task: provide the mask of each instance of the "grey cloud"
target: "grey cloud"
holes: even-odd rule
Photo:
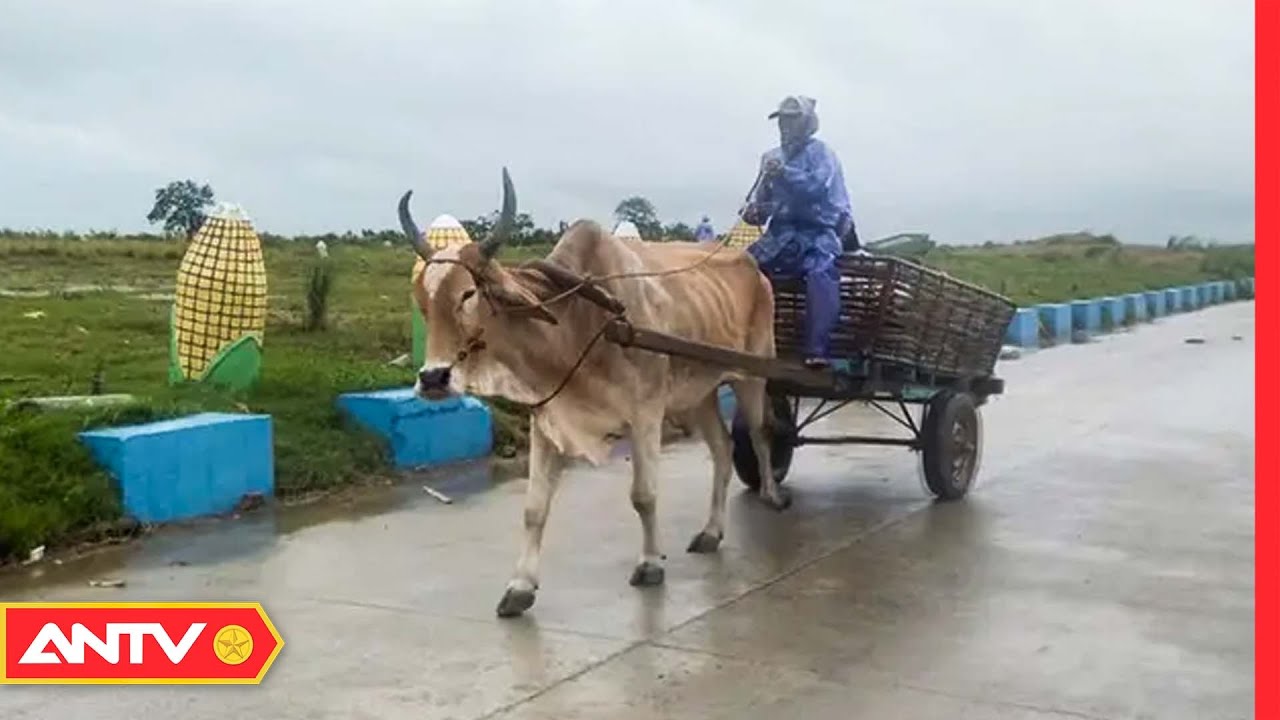
[[[944,242],[982,242],[1090,227],[1148,243],[1189,231],[1237,241],[1253,239],[1253,5],[1243,0],[1022,0],[813,2],[715,1],[653,4],[627,0],[540,3],[295,0],[115,0],[8,0],[0,30],[0,226],[140,229],[153,188],[175,178],[207,179],[224,198],[245,204],[262,228],[285,233],[392,226],[398,193],[413,186],[420,214],[480,215],[497,205],[499,166],[510,165],[525,209],[543,224],[585,216],[606,220],[617,199],[637,192],[652,198],[664,217],[692,222],[704,210],[725,227],[753,178],[759,154],[777,139],[765,115],[782,95],[799,92],[817,97],[823,136],[842,156],[860,230],[870,236],[923,229]]]

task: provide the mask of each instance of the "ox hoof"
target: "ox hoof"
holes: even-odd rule
[[[663,584],[665,577],[665,572],[662,566],[648,562],[641,562],[634,570],[629,581],[632,586],[637,587],[646,587],[657,586]]]
[[[792,500],[790,491],[782,487],[778,487],[773,496],[765,495],[761,496],[763,501],[772,508],[780,512],[789,508],[792,504]]]
[[[696,535],[686,550],[690,553],[704,554],[716,552],[722,539],[720,535],[713,535],[704,531]]]
[[[534,604],[535,594],[533,590],[509,588],[504,594],[496,609],[497,615],[502,618],[511,618],[520,616]]]

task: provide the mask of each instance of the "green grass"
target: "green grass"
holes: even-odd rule
[[[1027,244],[1022,245],[973,248],[937,247],[916,260],[965,280],[1002,293],[1021,306],[1078,299],[1116,295],[1220,279],[1233,279],[1254,275],[1252,246],[1170,251],[1162,248],[1103,244],[1083,245],[1057,245]]]
[[[116,239],[15,238],[0,236],[0,290],[54,291],[48,297],[0,297],[0,402],[33,395],[87,394],[100,368],[105,392],[135,394],[138,405],[109,411],[29,413],[9,411],[0,417],[0,558],[23,555],[33,545],[73,541],[120,517],[108,480],[75,438],[76,430],[213,410],[269,413],[274,417],[277,493],[286,499],[389,476],[381,442],[345,423],[333,403],[341,392],[404,386],[413,381],[413,367],[393,367],[387,362],[410,351],[409,277],[414,255],[403,246],[328,243],[335,281],[327,294],[326,329],[307,331],[308,291],[316,255],[310,243],[264,242],[269,296],[264,365],[259,386],[249,393],[224,393],[198,387],[172,388],[167,385],[168,300],[184,246],[176,241]],[[933,248],[918,261],[1005,294],[1021,305],[1115,294],[1253,274],[1252,247],[1170,250],[1099,243],[1040,243],[978,248]],[[525,445],[528,417],[515,406],[495,403],[495,446],[506,453]],[[502,259],[513,261],[546,253],[547,247],[507,249]],[[85,286],[108,286],[114,290],[87,290]]]
[[[129,285],[129,290],[59,292],[49,297],[0,298],[0,401],[39,395],[87,394],[100,367],[106,393],[133,393],[141,402],[122,416],[68,411],[40,414],[9,412],[0,417],[0,557],[24,554],[30,546],[70,539],[81,528],[119,515],[103,476],[75,438],[75,431],[94,426],[169,417],[205,410],[269,413],[274,419],[277,494],[286,499],[389,476],[381,441],[346,422],[333,403],[341,392],[404,386],[413,382],[414,368],[387,365],[410,349],[409,278],[414,255],[403,247],[333,247],[329,253],[339,278],[328,297],[328,329],[307,331],[309,272],[316,254],[310,246],[270,243],[265,249],[270,299],[262,375],[258,386],[248,393],[221,392],[200,386],[170,387],[167,383],[169,301],[143,298],[142,294],[171,292],[181,247],[145,242],[0,241],[0,289],[59,290],[69,287]],[[526,442],[526,419],[510,403],[495,404],[495,446],[508,454]],[[530,254],[516,249],[510,258]],[[82,495],[69,489],[84,486]]]

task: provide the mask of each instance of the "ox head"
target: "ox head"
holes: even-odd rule
[[[414,388],[419,396],[436,399],[467,391],[470,386],[485,394],[504,395],[516,400],[533,394],[506,373],[497,372],[505,353],[529,351],[513,346],[513,324],[534,321],[556,324],[556,318],[540,305],[536,295],[496,261],[497,252],[513,230],[516,212],[516,196],[512,180],[504,167],[502,207],[499,218],[487,238],[433,252],[413,218],[408,205],[413,191],[405,192],[399,203],[399,220],[406,237],[426,263],[424,271],[414,278],[413,295],[428,324],[425,360]]]

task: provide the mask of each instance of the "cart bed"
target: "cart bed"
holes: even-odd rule
[[[831,356],[850,360],[857,374],[907,373],[927,380],[927,384],[947,384],[956,380],[990,378],[1016,305],[998,294],[899,258],[846,253],[837,260],[840,273],[841,311],[831,339]],[[796,360],[802,356],[805,306],[805,289],[803,279],[784,278],[773,280],[775,299],[775,340],[779,359]]]

